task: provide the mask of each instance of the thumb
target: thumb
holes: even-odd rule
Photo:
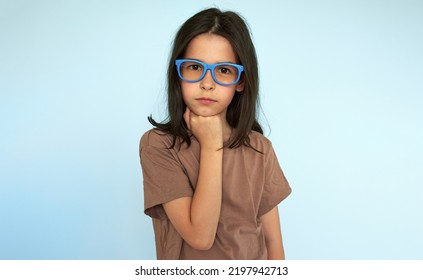
[[[191,112],[189,108],[187,107],[189,106],[187,106],[185,111],[183,115],[183,117],[187,126],[187,127],[190,131],[191,128],[190,123],[191,116]]]

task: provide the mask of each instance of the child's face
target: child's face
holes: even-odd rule
[[[237,84],[229,86],[223,86],[216,83],[212,77],[210,71],[207,71],[205,77],[200,81],[192,83],[181,80],[181,88],[184,101],[191,111],[200,116],[206,116],[221,115],[222,119],[226,120],[226,111],[236,91],[242,91],[244,87],[242,80]],[[208,33],[204,33],[197,36],[190,42],[185,53],[184,58],[198,60],[210,64],[222,62],[226,62],[237,63],[236,56],[229,41],[223,37],[218,35]]]

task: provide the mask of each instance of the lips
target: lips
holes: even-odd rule
[[[218,101],[216,101],[216,100],[208,98],[197,98],[196,100],[205,105],[212,104]]]

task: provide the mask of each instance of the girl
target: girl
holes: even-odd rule
[[[240,16],[232,12],[223,12],[214,8],[199,12],[184,23],[176,35],[168,68],[168,105],[169,115],[167,123],[157,123],[150,115],[149,120],[156,128],[144,133],[140,143],[140,155],[144,184],[145,213],[153,218],[157,259],[284,259],[284,254],[277,205],[290,194],[291,190],[279,165],[270,141],[263,136],[263,131],[256,119],[256,110],[258,99],[258,69],[255,51],[247,26]]]

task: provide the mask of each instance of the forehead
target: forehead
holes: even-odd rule
[[[225,38],[221,36],[215,34],[209,33],[205,33],[194,37],[188,45],[184,57],[187,58],[196,59],[207,63],[228,62],[237,63],[236,55],[234,51],[230,42]]]

